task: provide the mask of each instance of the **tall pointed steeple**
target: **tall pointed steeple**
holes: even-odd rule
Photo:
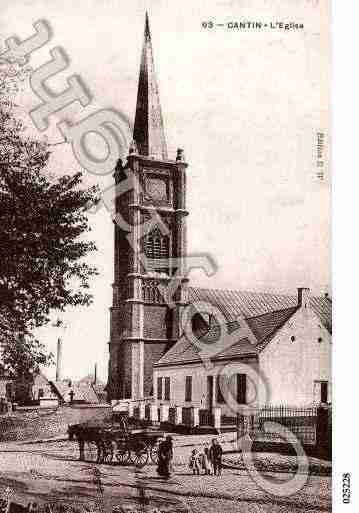
[[[178,148],[176,159],[168,159],[158,90],[154,69],[151,39],[148,18],[146,14],[144,40],[139,77],[138,93],[133,138],[126,163],[118,162],[114,176],[116,185],[121,186],[126,176],[135,176],[136,184],[129,193],[115,201],[116,218],[129,220],[135,229],[131,238],[118,224],[114,222],[114,271],[113,298],[110,321],[109,368],[107,389],[110,399],[126,399],[141,400],[154,394],[157,380],[154,376],[155,364],[182,334],[181,323],[182,312],[188,303],[184,259],[187,254],[186,217],[188,213],[186,209],[186,163],[183,150]],[[162,298],[160,285],[166,283],[181,274],[170,306]],[[164,233],[159,224],[168,228]]]
[[[136,109],[133,137],[137,145],[139,155],[142,155],[167,160],[167,151],[162,114],[159,97],[158,87],[154,67],[152,46],[148,15],[146,11],[144,38],[140,68]]]

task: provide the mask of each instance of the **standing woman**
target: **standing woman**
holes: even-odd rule
[[[217,439],[213,439],[212,442],[209,453],[211,462],[212,462],[214,475],[216,475],[220,476],[222,472],[222,456],[223,452],[222,448]]]
[[[210,457],[210,450],[208,444],[206,444],[202,455],[202,467],[205,473],[205,475],[211,475],[212,471],[212,463]]]
[[[159,446],[158,455],[158,462],[157,473],[161,476],[167,479],[170,477],[172,469],[173,451],[173,445],[171,436],[167,436],[165,441],[161,442]]]

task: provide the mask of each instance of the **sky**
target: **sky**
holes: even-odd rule
[[[190,274],[190,285],[296,294],[296,287],[309,286],[313,294],[330,293],[330,197],[329,156],[330,124],[328,90],[329,80],[327,2],[322,0],[211,0],[192,2],[126,0],[1,0],[0,43],[14,34],[23,39],[33,34],[32,23],[43,18],[52,26],[53,35],[49,43],[32,55],[30,64],[34,69],[50,59],[49,50],[60,45],[69,57],[70,67],[51,79],[51,86],[60,93],[66,86],[66,78],[73,74],[79,74],[91,93],[92,101],[88,107],[70,106],[66,112],[68,119],[78,120],[99,109],[112,107],[133,121],[146,8],[149,13],[156,70],[170,159],[175,158],[176,148],[183,147],[189,166],[187,171],[188,253],[209,253],[217,262],[218,272],[210,278],[200,271]],[[51,351],[55,351],[58,335],[63,339],[63,377],[80,378],[92,371],[96,361],[100,378],[105,381],[107,374],[109,323],[113,275],[113,226],[109,213],[103,208],[90,216],[91,232],[88,236],[97,243],[98,251],[88,258],[100,271],[90,286],[94,299],[92,306],[67,311],[62,317],[66,330],[47,326],[36,333]],[[62,116],[54,116],[47,131],[40,133],[33,127],[27,112],[41,102],[28,86],[14,98],[30,131],[39,138],[46,136],[50,144],[61,142],[62,137],[56,126]],[[79,166],[68,144],[52,146],[49,170],[58,174],[77,171]],[[248,30],[228,29],[226,23],[236,21],[289,22],[304,23],[304,30]],[[324,161],[324,180],[317,179],[316,140],[318,131],[325,134]],[[84,180],[89,185],[97,183],[102,189],[112,183],[112,176],[97,177],[85,171]],[[203,29],[202,22],[225,23],[223,28]],[[45,370],[48,377],[54,377],[54,367]]]

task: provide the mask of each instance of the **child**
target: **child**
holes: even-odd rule
[[[192,470],[194,475],[199,475],[200,473],[200,456],[197,450],[193,448],[189,463],[189,466]]]

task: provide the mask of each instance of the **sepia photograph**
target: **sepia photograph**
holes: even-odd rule
[[[103,513],[332,512],[332,372],[330,2],[326,0],[217,0],[190,2],[162,0],[1,0],[0,19],[0,253],[0,511],[6,513]],[[350,504],[350,472],[342,475],[342,504]]]

